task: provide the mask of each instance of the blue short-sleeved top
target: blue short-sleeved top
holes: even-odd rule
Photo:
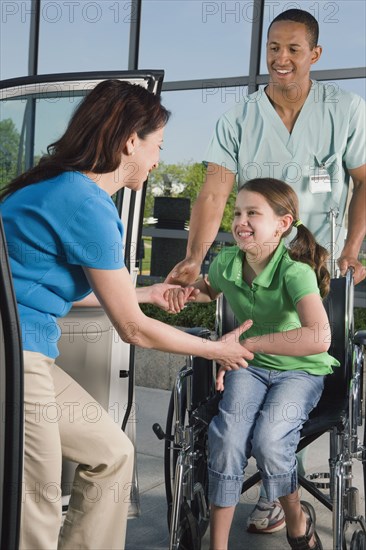
[[[330,239],[329,212],[331,208],[340,211],[337,220],[336,236],[338,252],[342,247],[344,232],[341,228],[344,218],[350,179],[348,169],[357,168],[365,164],[366,160],[365,117],[365,101],[355,94],[340,89],[333,83],[321,83],[314,81],[291,134],[287,129],[272,105],[263,88],[256,92],[247,96],[219,119],[205,157],[205,161],[223,166],[236,174],[239,187],[249,179],[261,177],[270,177],[284,180],[293,187],[299,197],[301,219],[322,245],[328,246]],[[310,173],[323,167],[329,174],[331,181],[331,191],[315,192],[310,183]]]
[[[66,172],[54,178],[29,185],[7,197],[1,205],[1,210],[7,242],[11,268],[19,312],[24,350],[36,351],[53,358],[58,355],[57,342],[61,333],[55,319],[67,314],[73,302],[87,296],[92,291],[81,266],[99,269],[118,269],[124,266],[122,245],[123,227],[111,197],[84,174],[77,172]]]
[[[216,292],[223,292],[240,324],[247,319],[253,319],[253,326],[241,336],[244,338],[298,329],[298,336],[300,337],[301,325],[297,312],[296,305],[305,296],[309,294],[319,294],[315,273],[309,265],[291,259],[283,242],[281,241],[270,261],[261,273],[255,278],[250,286],[243,280],[242,271],[244,254],[238,246],[224,247],[216,257],[210,267],[208,276],[210,284]],[[256,366],[270,369],[287,370],[302,370],[317,375],[324,375],[332,372],[332,366],[339,366],[339,362],[326,352],[318,354],[299,357],[256,353],[251,363]],[[316,337],[316,326],[313,333]],[[296,337],[293,342],[296,347]]]

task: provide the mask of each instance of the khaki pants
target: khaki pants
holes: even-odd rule
[[[128,507],[130,496],[134,451],[132,443],[100,405],[68,375],[54,364],[54,360],[34,352],[24,352],[25,401],[24,405],[25,421],[23,495],[20,543],[20,550],[107,550],[124,549]],[[68,511],[60,533],[62,505],[60,484],[62,457],[80,464],[76,471]]]

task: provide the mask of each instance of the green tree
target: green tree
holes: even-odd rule
[[[166,194],[175,197],[182,197],[189,198],[192,206],[196,199],[205,179],[206,169],[202,163],[193,163],[166,164],[161,162],[157,169],[153,170],[149,177],[145,208],[145,218],[153,216],[153,209],[154,197]],[[230,196],[224,212],[221,228],[224,231],[231,231],[231,227],[232,215],[235,202],[235,193],[233,192]],[[170,188],[167,190],[167,179],[170,183]]]
[[[12,119],[5,119],[0,122],[0,188],[1,188],[12,179],[16,176],[17,168],[18,149],[20,136]]]

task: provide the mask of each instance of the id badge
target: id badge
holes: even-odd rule
[[[327,170],[323,166],[319,166],[310,169],[309,179],[310,181],[309,186],[311,193],[315,194],[320,193],[326,193],[331,192],[331,183],[330,176]]]

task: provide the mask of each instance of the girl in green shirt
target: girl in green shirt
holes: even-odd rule
[[[255,355],[247,368],[236,368],[223,364],[218,373],[216,386],[223,394],[218,413],[209,426],[209,497],[211,504],[211,549],[227,549],[230,529],[235,508],[240,496],[246,466],[250,455],[255,457],[268,498],[272,501],[279,499],[285,512],[288,542],[293,549],[321,549],[322,545],[315,530],[315,516],[311,505],[300,501],[297,486],[296,450],[302,427],[311,411],[319,401],[324,385],[324,377],[339,363],[327,353],[331,337],[327,315],[322,302],[329,290],[330,278],[326,265],[328,252],[316,242],[312,234],[300,221],[297,195],[291,187],[282,181],[268,178],[251,180],[242,187],[237,197],[232,228],[236,246],[223,249],[210,266],[208,277],[185,289],[170,289],[165,294],[171,312],[178,312],[187,301],[207,302],[216,298],[220,293],[224,294],[239,321],[249,319],[254,323],[246,333],[242,344]],[[282,240],[294,230],[296,235],[287,248]]]

